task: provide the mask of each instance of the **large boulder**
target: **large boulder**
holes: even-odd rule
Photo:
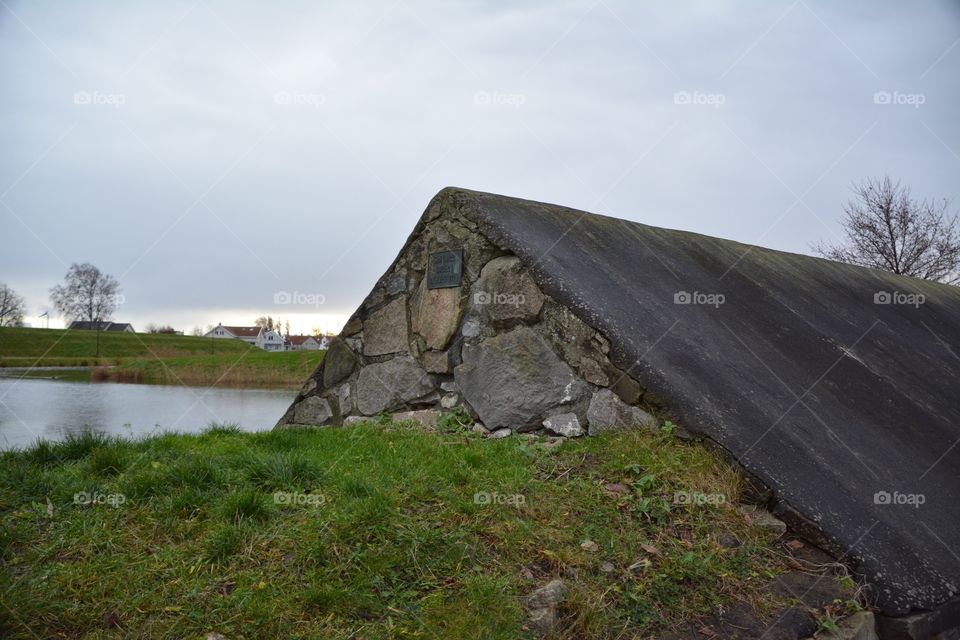
[[[387,410],[405,407],[406,404],[429,395],[436,390],[430,377],[414,358],[407,356],[399,356],[386,362],[369,364],[361,369],[356,385],[356,405],[359,412],[365,415],[374,415]]]
[[[370,315],[364,322],[364,342],[363,349],[364,355],[371,356],[383,355],[408,351],[408,331],[406,301],[406,296],[400,296],[394,300]]]
[[[626,404],[614,393],[608,389],[602,389],[593,394],[587,413],[590,434],[594,435],[605,430],[641,427],[653,429],[658,425],[654,417],[640,409]]]
[[[491,260],[484,266],[474,287],[471,303],[476,307],[482,307],[491,324],[496,327],[508,327],[521,322],[532,322],[536,320],[544,303],[544,296],[517,256],[502,256]]]
[[[304,399],[295,406],[293,418],[293,423],[303,425],[322,425],[327,423],[333,416],[333,412],[328,401],[317,396],[312,396]]]
[[[563,412],[555,409],[573,407],[587,395],[588,387],[565,362],[556,355],[545,341],[530,328],[523,326],[506,333],[484,339],[474,345],[465,345],[462,350],[463,363],[454,369],[455,379],[465,399],[477,413],[481,421],[491,430],[503,427],[518,429],[539,427],[544,413],[550,411],[550,415]]]

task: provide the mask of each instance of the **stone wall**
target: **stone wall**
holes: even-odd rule
[[[610,342],[541,290],[519,259],[494,245],[454,205],[441,199],[433,203],[397,258],[328,349],[323,364],[311,375],[278,425],[338,425],[384,413],[433,421],[438,411],[465,410],[482,430],[502,436],[512,432],[543,432],[575,437],[605,429],[654,424],[653,418],[640,407],[645,393],[639,382],[610,362]],[[426,274],[429,256],[437,251],[463,249],[462,286],[428,289]]]

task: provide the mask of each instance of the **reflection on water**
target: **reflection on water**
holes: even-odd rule
[[[0,378],[0,448],[25,447],[38,438],[57,440],[72,432],[78,432],[90,427],[109,434],[139,436],[162,431],[198,432],[212,422],[235,423],[247,431],[266,430],[272,427],[290,404],[296,392],[287,390],[208,389],[204,388],[134,384],[96,384],[47,380]]]

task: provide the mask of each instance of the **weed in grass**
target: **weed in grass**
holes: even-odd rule
[[[227,495],[224,499],[221,509],[222,515],[228,520],[237,524],[248,521],[262,522],[268,520],[273,513],[264,496],[255,490],[244,489]]]
[[[234,423],[212,423],[203,431],[203,435],[213,437],[235,436],[236,435],[242,433],[242,431],[238,425]]]
[[[332,586],[321,586],[308,588],[303,596],[304,608],[309,612],[324,615],[322,614],[336,613],[347,609],[348,599],[342,589]]]
[[[204,556],[207,561],[211,563],[217,563],[222,562],[234,555],[240,550],[243,542],[243,532],[240,527],[232,524],[230,525],[223,525],[216,529],[207,539],[204,546]]]
[[[53,444],[49,441],[43,439],[39,439],[22,453],[24,458],[37,465],[44,466],[49,466],[61,462]]]
[[[96,449],[111,446],[115,440],[103,433],[92,430],[85,430],[79,433],[71,433],[61,442],[54,445],[53,450],[58,459],[65,462],[79,460],[88,456]]]
[[[248,478],[257,486],[270,490],[291,490],[316,488],[325,482],[325,472],[321,467],[301,454],[291,452],[250,458],[243,464]]]
[[[214,460],[207,457],[202,457],[195,455],[189,455],[179,459],[169,467],[168,473],[171,483],[180,486],[195,488],[206,488],[219,483],[220,479],[219,469]]]
[[[101,447],[94,449],[89,458],[88,463],[92,474],[104,477],[115,476],[121,473],[125,469],[128,464],[128,458],[125,451],[118,446],[113,446],[109,447]]]
[[[159,463],[154,463],[146,467],[125,474],[122,478],[120,485],[122,493],[132,500],[140,500],[168,494],[172,485],[171,477],[167,470]]]
[[[464,408],[458,407],[450,412],[445,412],[440,415],[437,420],[437,427],[439,431],[446,433],[452,433],[459,432],[464,430],[474,422]]]
[[[171,510],[175,515],[191,518],[199,516],[212,499],[211,495],[199,489],[190,487],[186,487],[175,493],[171,498]]]

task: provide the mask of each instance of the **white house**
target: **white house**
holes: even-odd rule
[[[259,341],[256,343],[258,347],[267,351],[276,352],[281,352],[285,350],[285,342],[283,337],[277,332],[273,330],[269,330],[261,332]]]
[[[287,343],[287,348],[292,351],[319,350],[325,348],[319,340],[313,336],[289,336]]]
[[[256,326],[247,327],[237,326],[226,326],[219,324],[204,335],[205,337],[231,339],[238,339],[268,351],[277,352],[285,350],[283,337],[275,331]]]

